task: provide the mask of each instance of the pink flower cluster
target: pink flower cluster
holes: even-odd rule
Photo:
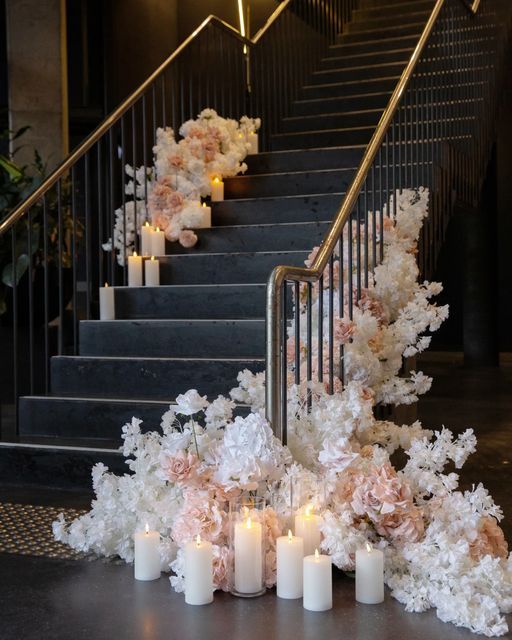
[[[503,531],[496,521],[493,517],[486,516],[481,518],[476,539],[470,543],[470,554],[473,559],[477,561],[486,555],[506,559],[508,556],[508,545],[505,539]]]
[[[191,230],[183,230],[177,219],[185,204],[185,199],[182,193],[174,189],[171,185],[174,184],[173,179],[167,175],[158,179],[154,185],[148,198],[148,209],[154,226],[164,231],[166,239],[172,242],[179,241],[182,246],[189,248],[195,245],[197,241],[197,236]],[[172,158],[175,165],[179,164],[179,155]]]
[[[411,488],[402,480],[398,476],[394,468],[389,464],[385,464],[380,467],[372,466],[368,474],[353,478],[355,488],[352,495],[351,506],[357,515],[368,518],[373,524],[378,534],[395,542],[418,542],[424,534],[424,524],[422,511],[414,504]]]

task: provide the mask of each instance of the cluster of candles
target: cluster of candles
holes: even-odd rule
[[[276,539],[277,568],[277,596],[284,599],[303,599],[303,608],[312,611],[326,611],[333,607],[332,588],[332,565],[330,556],[319,554],[321,537],[320,528],[321,518],[308,509],[295,517],[295,536],[290,529],[287,534]],[[256,595],[264,592],[262,525],[249,515],[234,525],[234,554],[233,591],[239,595]],[[192,605],[204,605],[213,602],[213,555],[212,544],[197,537],[185,547],[185,602]],[[383,553],[367,543],[366,547],[356,551],[356,601],[366,604],[376,604],[384,602]],[[153,580],[160,577],[159,535],[146,525],[146,531],[135,533],[135,578],[139,580]]]

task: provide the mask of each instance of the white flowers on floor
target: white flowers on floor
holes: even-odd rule
[[[231,399],[220,396],[211,403],[193,389],[179,396],[162,418],[161,432],[140,433],[141,421],[135,418],[123,428],[123,450],[130,473],[118,478],[100,464],[93,469],[93,483],[96,495],[91,512],[69,524],[61,517],[54,525],[55,536],[77,549],[121,557],[130,562],[133,557],[133,532],[144,520],[161,533],[163,541],[163,567],[174,571],[170,584],[178,591],[183,590],[183,546],[197,535],[213,543],[215,587],[227,591],[232,560],[227,539],[229,499],[251,490],[267,498],[269,506],[265,511],[267,586],[275,584],[275,541],[290,520],[291,510],[305,505],[291,503],[293,493],[314,504],[322,517],[322,548],[341,570],[354,570],[355,552],[368,542],[385,553],[385,578],[393,596],[414,612],[435,608],[440,619],[489,636],[503,635],[508,630],[503,614],[512,610],[512,562],[499,522],[503,515],[482,485],[461,492],[457,472],[476,447],[476,438],[470,429],[456,436],[446,428],[432,434],[418,422],[406,426],[374,418],[375,404],[410,404],[429,389],[431,380],[418,371],[401,377],[402,359],[426,349],[430,338],[423,333],[437,329],[449,311],[430,301],[442,288],[437,283],[418,283],[415,253],[422,221],[427,214],[428,192],[422,189],[397,195],[396,215],[381,217],[377,250],[383,249],[383,259],[359,297],[350,290],[347,267],[333,271],[333,287],[342,287],[346,305],[350,293],[355,310],[351,321],[345,309],[338,326],[337,348],[343,347],[343,359],[334,366],[335,394],[330,394],[315,369],[312,382],[295,385],[291,373],[288,397],[289,447],[284,447],[273,435],[264,417],[264,375],[243,371],[238,376],[239,386],[231,391]],[[306,337],[290,333],[290,366],[295,366],[295,340],[299,340],[300,369],[307,363]],[[318,317],[319,297],[328,295],[329,279],[324,277],[324,289],[314,288],[313,305]],[[234,417],[235,401],[250,405],[251,414]],[[305,314],[303,291],[296,312]],[[398,452],[406,463],[394,464]]]

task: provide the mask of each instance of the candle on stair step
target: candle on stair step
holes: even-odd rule
[[[138,254],[134,251],[132,256],[128,256],[128,286],[133,287],[142,286],[143,282],[142,257],[137,255]]]
[[[134,533],[134,540],[135,547],[134,552],[134,576],[136,580],[147,581],[154,580],[160,578],[161,565],[160,550],[160,536],[158,532],[150,530],[147,522],[144,531]]]
[[[152,233],[151,238],[151,250],[150,255],[155,256],[165,256],[165,236],[164,232],[157,227]]]
[[[200,208],[200,214],[197,226],[193,227],[197,229],[210,228],[211,226],[211,207],[207,206],[204,202]]]
[[[145,286],[159,286],[160,282],[159,269],[160,269],[159,262],[155,257],[156,256],[151,256],[151,259],[145,259]]]
[[[224,183],[219,177],[215,177],[211,183],[211,199],[213,202],[222,201],[224,200]]]
[[[114,289],[107,284],[106,282],[104,287],[100,287],[99,292],[100,314],[100,320],[115,320],[115,306]]]
[[[152,254],[152,237],[153,229],[147,220],[141,228],[141,253],[144,257]]]

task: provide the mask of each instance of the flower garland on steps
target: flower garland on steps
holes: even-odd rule
[[[153,148],[154,163],[152,168],[125,166],[125,172],[129,179],[125,187],[125,194],[134,198],[115,210],[114,238],[113,247],[117,254],[118,265],[124,266],[125,255],[131,255],[134,248],[136,235],[148,217],[154,226],[165,232],[166,239],[171,242],[177,241],[186,248],[192,248],[197,242],[197,236],[192,230],[196,223],[198,201],[211,195],[211,182],[214,177],[223,178],[232,177],[244,172],[248,169],[244,161],[250,149],[248,135],[260,129],[261,121],[244,116],[238,121],[221,117],[212,109],[204,109],[195,120],[188,120],[178,130],[182,138],[177,142],[173,128],[158,128],[156,132],[156,143]],[[102,246],[105,251],[112,251],[112,238]]]
[[[227,538],[227,501],[247,490],[256,490],[273,505],[265,510],[267,586],[275,585],[276,537],[280,535],[290,511],[290,486],[300,486],[302,495],[315,502],[322,514],[322,548],[340,569],[353,571],[355,551],[369,541],[385,553],[385,579],[394,597],[404,604],[407,611],[421,612],[434,607],[440,619],[488,636],[504,635],[508,629],[504,614],[512,610],[512,564],[501,527],[502,512],[481,484],[468,491],[459,491],[457,471],[476,448],[476,439],[471,428],[456,437],[447,428],[433,434],[417,422],[406,426],[374,418],[375,403],[410,404],[429,389],[431,380],[419,372],[400,377],[402,358],[418,353],[428,346],[426,331],[435,331],[447,316],[448,308],[436,306],[430,299],[442,290],[438,283],[417,283],[418,270],[414,256],[422,223],[428,212],[427,189],[397,193],[396,216],[383,216],[381,235],[384,257],[354,308],[353,321],[343,320],[337,330],[338,346],[344,346],[345,385],[336,370],[337,391],[331,396],[317,379],[308,385],[289,386],[289,444],[286,448],[274,437],[264,417],[264,374],[241,371],[230,398],[220,396],[210,403],[193,389],[181,395],[162,417],[161,432],[140,433],[141,420],[135,418],[123,427],[123,451],[131,475],[116,476],[100,463],[93,468],[93,484],[96,496],[89,513],[68,524],[61,516],[54,524],[55,537],[76,549],[133,561],[133,533],[142,521],[162,534],[162,566],[172,570],[171,584],[176,591],[183,591],[183,546],[197,535],[213,543],[215,588],[227,590],[230,560]],[[235,401],[251,405],[248,417],[233,417]],[[395,468],[390,457],[400,449],[408,460],[401,469]],[[306,357],[303,338],[290,334],[290,340],[301,339],[301,356]],[[315,289],[315,303],[327,293]],[[313,395],[312,409],[308,410],[307,391]],[[303,303],[297,300],[297,312],[304,313]]]

